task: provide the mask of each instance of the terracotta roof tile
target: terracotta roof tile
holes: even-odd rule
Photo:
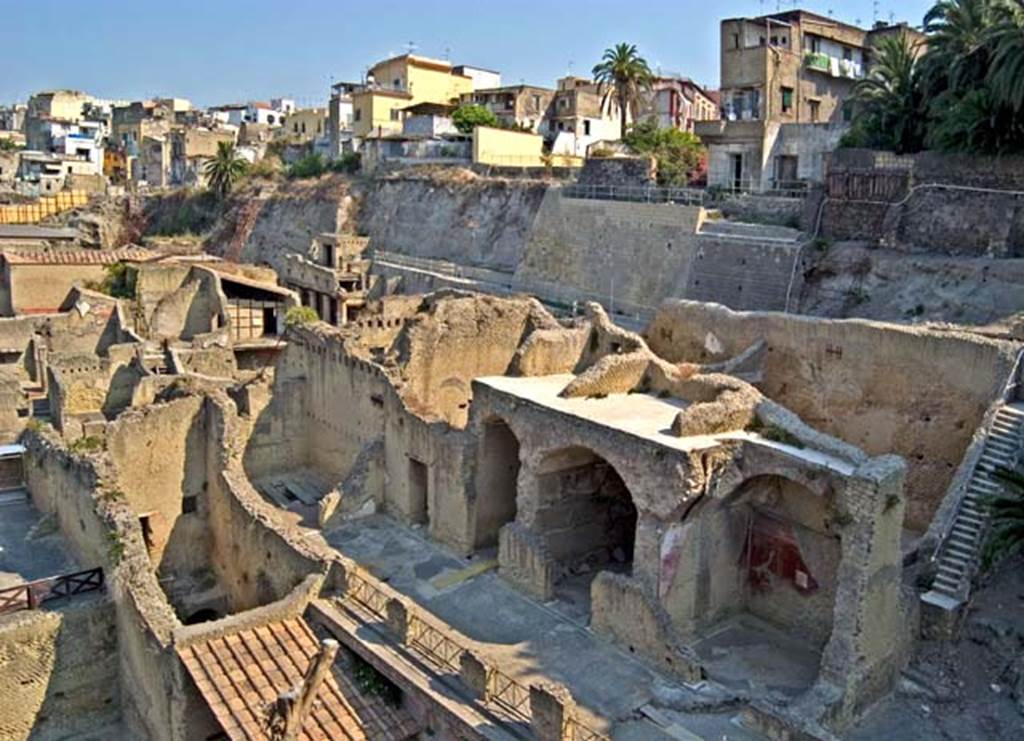
[[[300,617],[260,626],[177,649],[178,654],[227,735],[234,740],[269,739],[266,721],[268,704],[301,680],[318,649],[318,641],[307,623]],[[360,693],[353,682],[336,664],[320,689],[302,730],[301,738],[310,741],[325,739],[344,741],[403,741],[416,736],[421,729],[406,711],[389,705],[377,697]]]

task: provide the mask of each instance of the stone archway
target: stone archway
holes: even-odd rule
[[[635,547],[638,513],[631,493],[618,472],[607,460],[585,447],[573,446],[548,453],[535,469],[538,507],[534,513],[533,529],[541,538],[555,563],[555,585],[575,583],[589,601],[589,583],[599,569],[631,574]]]
[[[481,424],[475,487],[476,493],[475,512],[474,548],[489,548],[497,545],[499,532],[502,526],[515,520],[517,509],[518,478],[520,467],[520,447],[518,438],[503,419],[495,417]]]

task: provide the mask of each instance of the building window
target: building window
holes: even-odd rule
[[[811,122],[818,122],[820,114],[820,101],[816,100],[809,100],[809,106],[810,118]]]
[[[591,120],[584,120],[583,125],[584,123],[584,136],[590,136],[591,132]]]
[[[399,121],[401,112],[400,109],[392,109],[390,112],[390,117],[391,121]]]
[[[793,96],[794,92],[793,88],[786,87],[782,87],[781,92],[782,104],[781,102],[782,113],[788,113],[792,112],[793,102]]]
[[[853,116],[854,110],[852,101],[845,101],[842,106],[842,120],[848,123],[853,120]]]
[[[764,36],[760,36],[759,39],[759,45],[763,47],[764,46],[766,45],[766,39]]]
[[[399,90],[400,90],[402,86],[400,78],[395,78],[393,81],[393,85],[394,89]]]
[[[181,510],[182,514],[191,514],[196,512],[198,508],[197,500],[198,501],[197,496],[191,495],[182,497],[182,508]]]
[[[353,113],[353,121],[358,123],[361,119],[361,109],[357,108],[356,108]]]
[[[532,95],[532,104],[535,110],[539,110],[541,105],[540,99],[540,95]]]
[[[732,33],[732,49],[740,49],[740,33]]]
[[[844,60],[848,61],[852,61],[852,49],[848,47],[843,47],[843,56]]]

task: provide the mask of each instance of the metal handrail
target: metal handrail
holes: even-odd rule
[[[573,183],[562,187],[563,197],[596,200],[608,200],[634,202],[659,203],[682,205],[703,205],[707,191],[695,188],[678,188],[655,186],[623,186]]]
[[[346,596],[357,602],[376,616],[382,619],[387,619],[386,606],[389,596],[368,578],[357,572],[349,574],[349,587],[346,591]]]
[[[422,653],[444,668],[458,673],[460,669],[460,657],[466,649],[441,631],[428,624],[413,613],[409,621],[409,630],[408,645]]]
[[[532,709],[530,705],[530,697],[528,689],[506,674],[492,667],[488,672],[486,679],[487,688],[486,697],[488,701],[498,705],[506,711],[529,722],[532,718]]]

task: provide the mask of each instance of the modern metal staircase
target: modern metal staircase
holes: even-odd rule
[[[1024,438],[1024,402],[1014,401],[999,408],[988,432],[982,454],[973,472],[955,515],[951,529],[938,554],[938,570],[932,584],[931,591],[922,596],[925,601],[949,609],[957,606],[967,599],[975,566],[980,554],[990,515],[985,500],[1000,491],[1002,482],[993,474],[1001,468],[1011,468],[1016,464]]]

